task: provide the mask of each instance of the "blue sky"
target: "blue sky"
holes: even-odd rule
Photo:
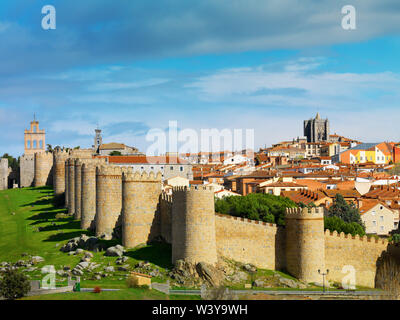
[[[399,141],[400,98],[400,3],[395,0],[332,1],[292,0],[195,1],[173,0],[145,1],[99,0],[65,1],[3,0],[0,4],[0,155],[7,152],[17,156],[23,154],[23,132],[35,114],[47,132],[47,142],[53,145],[90,147],[93,143],[94,130],[99,123],[105,142],[117,141],[136,146],[144,152],[149,144],[144,138],[150,128],[167,128],[169,120],[177,120],[179,128],[255,129],[255,147],[263,146],[302,135],[302,121],[311,117],[318,111],[330,120],[331,131],[367,142],[388,140]],[[49,3],[57,9],[57,29],[46,31],[41,28],[41,8]],[[357,30],[343,30],[341,26],[341,7],[348,4],[354,5],[357,13]]]

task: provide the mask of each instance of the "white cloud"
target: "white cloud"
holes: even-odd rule
[[[391,72],[369,73],[339,73],[318,71],[317,67],[321,65],[321,62],[309,60],[301,62],[289,62],[279,71],[271,71],[264,66],[248,68],[222,70],[198,79],[185,86],[189,88],[196,89],[200,99],[208,102],[245,103],[281,106],[315,107],[332,108],[348,106],[353,108],[373,106],[377,103],[385,102],[386,106],[399,106],[399,99],[389,99],[389,97],[399,97],[398,88],[400,84],[400,75]]]

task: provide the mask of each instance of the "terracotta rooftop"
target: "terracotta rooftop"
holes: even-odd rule
[[[350,190],[342,190],[334,189],[330,189],[328,190],[323,190],[322,192],[327,196],[331,198],[333,198],[338,194],[342,195],[345,198],[357,198],[361,197],[361,195],[358,191],[354,189]]]
[[[297,191],[283,191],[281,192],[281,196],[286,197],[297,203],[303,203],[307,205],[311,203],[321,199],[326,198],[325,194],[319,191],[315,192],[314,192],[310,190],[301,190]]]

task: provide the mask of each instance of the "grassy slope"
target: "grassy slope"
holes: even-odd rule
[[[0,191],[0,261],[14,262],[26,259],[21,254],[38,255],[46,260],[38,265],[38,270],[27,274],[33,279],[42,279],[40,267],[53,264],[57,271],[66,265],[72,268],[80,261],[81,256],[71,256],[58,250],[71,238],[79,236],[83,233],[90,235],[90,232],[80,229],[80,222],[70,217],[55,218],[57,214],[65,213],[66,209],[55,209],[51,202],[53,191],[49,188],[28,188]],[[171,268],[171,250],[169,245],[151,245],[129,250],[126,255],[130,257],[127,263],[133,266],[139,261],[148,261],[158,266],[161,272],[165,272],[165,268]],[[100,286],[104,288],[126,288],[124,274],[116,272],[113,276],[94,281],[82,276],[82,287],[89,287]],[[93,262],[101,263],[105,266],[109,264],[116,267],[115,263],[116,257],[105,257],[103,253],[94,253]],[[67,283],[57,276],[58,286]],[[163,277],[153,279],[161,283],[167,279]],[[106,241],[107,245],[115,245],[117,241]],[[42,232],[35,231],[41,226]]]

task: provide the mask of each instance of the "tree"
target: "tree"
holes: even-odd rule
[[[365,231],[362,225],[358,224],[359,223],[353,222],[349,223],[344,221],[341,218],[334,216],[330,217],[325,217],[324,220],[324,228],[329,230],[332,231],[336,231],[339,233],[343,232],[346,234],[350,234],[354,236],[357,234],[361,236],[365,236]]]
[[[8,269],[3,275],[3,277],[0,281],[0,295],[9,300],[14,300],[26,296],[30,289],[30,282],[27,276],[16,270],[12,270]]]
[[[285,225],[285,216],[286,208],[292,208],[297,207],[295,203],[289,199],[284,197],[261,193],[254,193],[244,196],[229,196],[222,199],[217,199],[215,203],[215,209],[218,213],[241,217],[265,222],[274,223],[281,225]]]
[[[121,152],[117,151],[113,151],[108,155],[113,156],[120,156],[123,154]]]
[[[348,223],[355,222],[363,226],[363,224],[359,211],[356,207],[354,203],[349,204],[343,197],[341,194],[336,194],[333,205],[329,208],[328,212],[328,216],[331,217],[337,217]]]
[[[53,149],[51,144],[47,144],[47,151],[49,152],[53,152]]]

